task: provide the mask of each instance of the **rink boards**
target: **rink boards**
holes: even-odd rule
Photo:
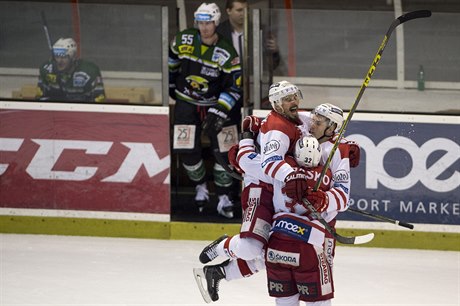
[[[240,230],[238,224],[170,223],[170,183],[169,109],[164,107],[13,102],[0,102],[0,217],[3,225],[1,232],[13,232],[82,235],[211,240],[220,232],[236,233]],[[362,149],[360,166],[351,171],[352,181],[351,204],[359,209],[416,224],[415,231],[410,231],[391,224],[373,222],[350,213],[340,214],[339,228],[345,233],[354,234],[374,230],[377,236],[372,243],[378,246],[447,249],[458,248],[460,216],[459,192],[460,176],[459,171],[458,116],[415,116],[384,114],[363,114],[357,113],[347,128],[347,138],[358,141]],[[254,112],[263,117],[266,112]]]

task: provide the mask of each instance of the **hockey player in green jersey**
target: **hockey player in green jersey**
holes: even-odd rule
[[[218,151],[226,161],[227,153],[232,145],[238,143],[239,124],[241,119],[241,101],[241,71],[240,60],[232,44],[215,31],[219,23],[221,14],[218,6],[214,3],[202,3],[194,13],[195,27],[179,32],[173,40],[169,51],[169,74],[170,96],[176,100],[174,114],[174,131],[173,148],[175,153],[180,153],[182,163],[190,180],[196,184],[196,190],[195,201],[201,213],[209,199],[206,170],[202,155],[201,135],[202,131],[209,136],[213,152]],[[219,200],[217,207],[217,212],[224,217],[233,218],[234,182],[232,178],[219,163],[215,163],[213,170],[214,183]]]
[[[105,102],[105,93],[102,78],[99,67],[93,63],[82,59],[77,59],[77,43],[71,38],[59,38],[53,46],[52,51],[52,58],[48,61],[41,65],[39,72],[38,91],[36,98],[41,101],[56,101],[65,102],[69,101],[80,102]]]

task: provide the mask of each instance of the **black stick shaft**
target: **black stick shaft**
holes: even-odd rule
[[[359,209],[355,209],[351,207],[349,207],[348,210],[349,211],[359,214],[378,220],[391,223],[394,224],[411,229],[415,228],[414,227],[414,225],[412,224],[389,218],[383,216],[370,213]]]
[[[43,27],[47,41],[48,46],[51,56],[52,59],[54,59],[54,55],[52,45],[52,40],[49,31],[46,18],[44,11],[41,11],[41,15]]]

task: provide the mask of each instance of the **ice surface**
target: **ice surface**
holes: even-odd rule
[[[205,305],[193,278],[192,268],[202,266],[198,260],[198,254],[208,241],[149,240],[145,239],[1,234],[0,239],[0,306],[22,305]],[[460,305],[460,252],[389,249],[338,246],[336,253],[334,271],[336,295],[333,301],[333,306],[358,305],[456,305]],[[268,296],[264,271],[250,278],[221,283],[220,300],[209,305],[275,305],[274,300]]]

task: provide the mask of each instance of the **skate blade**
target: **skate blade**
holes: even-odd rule
[[[194,277],[201,294],[203,298],[206,303],[211,303],[211,298],[207,290],[207,289],[204,288],[208,286],[203,286],[203,281],[206,282],[206,280],[203,269],[199,268],[194,268],[193,271]]]

